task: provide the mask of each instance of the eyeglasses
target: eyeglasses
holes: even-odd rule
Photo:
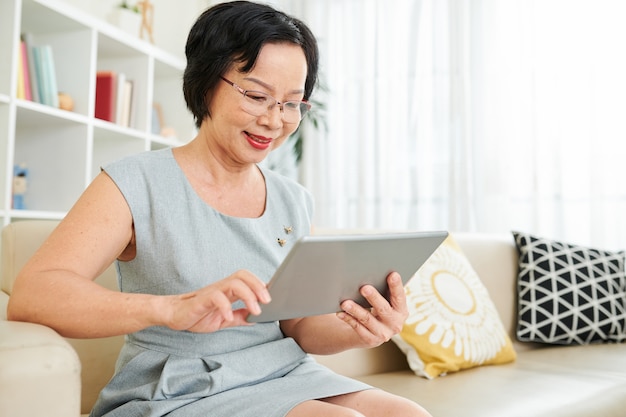
[[[256,116],[261,116],[266,114],[276,106],[278,105],[281,111],[282,119],[285,123],[297,123],[301,121],[304,116],[311,108],[311,104],[304,100],[300,101],[293,100],[291,101],[280,102],[268,94],[259,91],[245,90],[236,84],[223,77],[219,77],[224,81],[230,85],[243,96],[242,105],[242,109],[249,114]]]

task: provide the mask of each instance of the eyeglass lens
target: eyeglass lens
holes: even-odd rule
[[[265,114],[269,111],[273,110],[278,103],[276,99],[266,93],[255,91],[246,91],[243,95],[243,109],[247,112],[253,115],[258,116]],[[289,123],[296,123],[300,121],[309,108],[307,103],[300,101],[287,101],[280,104],[283,120]]]

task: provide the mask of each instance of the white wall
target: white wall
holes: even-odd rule
[[[152,0],[154,15],[153,34],[156,45],[180,57],[184,57],[184,47],[189,29],[199,14],[206,8],[209,3],[216,3],[206,0]],[[58,0],[73,6],[99,18],[105,20],[110,11],[120,4],[122,0]],[[130,5],[136,4],[136,0],[127,0]]]

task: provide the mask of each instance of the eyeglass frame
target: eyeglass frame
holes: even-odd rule
[[[229,80],[222,76],[219,76],[223,81],[230,85],[245,98],[248,97],[247,93],[258,93],[268,97],[269,99],[273,100],[273,104],[267,105],[266,114],[276,106],[280,109],[281,114],[281,118],[284,123],[299,123],[311,109],[312,105],[306,100],[289,100],[281,102],[279,101],[269,94],[261,91],[255,90],[248,90],[244,89],[237,84]],[[295,122],[286,121],[284,118],[285,117],[284,106],[287,103],[298,103],[299,108],[302,109],[301,105],[304,104],[306,109],[304,112],[300,111],[301,115],[299,120]],[[253,114],[243,109],[245,111],[250,114],[254,116],[261,116],[264,114]]]

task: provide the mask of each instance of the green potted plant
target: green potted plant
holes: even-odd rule
[[[130,3],[125,0],[123,0],[118,6],[119,8],[128,10],[129,11],[139,14],[140,12],[138,5],[131,6]]]

